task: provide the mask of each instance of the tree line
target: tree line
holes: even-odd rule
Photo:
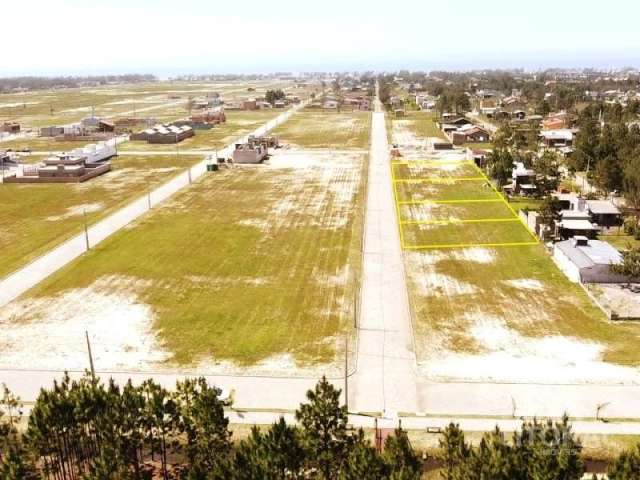
[[[42,389],[31,411],[25,431],[19,431],[21,402],[5,388],[0,404],[4,413],[0,420],[0,478],[7,480],[146,480],[151,478],[200,480],[359,479],[419,479],[422,471],[421,459],[411,446],[406,432],[400,429],[386,439],[384,453],[379,453],[361,431],[349,427],[346,407],[340,404],[341,392],[324,378],[307,395],[307,399],[294,414],[298,425],[290,425],[283,419],[264,429],[253,428],[247,438],[234,443],[225,410],[231,407],[231,401],[221,396],[221,391],[200,378],[178,381],[172,393],[151,379],[136,387],[130,380],[122,389],[112,379],[105,384],[87,375],[76,381],[66,375],[49,389]]]
[[[423,474],[422,456],[412,448],[407,432],[399,427],[385,439],[382,453],[367,439],[363,430],[349,427],[347,408],[340,403],[341,392],[324,378],[306,395],[306,400],[295,412],[296,425],[290,425],[282,418],[271,426],[260,429],[254,426],[246,438],[234,442],[225,412],[232,403],[202,377],[178,381],[172,392],[150,379],[137,386],[130,381],[121,388],[112,379],[105,384],[87,375],[75,381],[66,375],[49,389],[42,389],[29,415],[26,427],[21,426],[22,404],[5,386],[0,399],[0,477],[4,480],[148,480],[154,478],[196,480],[283,480],[287,479],[358,480],[419,480]],[[440,477],[446,480],[572,480],[580,478],[585,471],[581,443],[572,430],[568,418],[564,417],[560,422],[526,422],[510,439],[498,429],[485,434],[477,445],[469,444],[459,426],[452,423],[442,433],[436,458],[441,466]],[[640,478],[640,451],[639,447],[621,454],[609,467],[609,480],[628,480]]]
[[[127,74],[125,75],[82,76],[34,77],[36,76],[29,76],[0,78],[0,93],[8,93],[20,89],[29,91],[63,87],[66,88],[74,88],[89,84],[105,85],[111,83],[141,83],[158,81],[154,75],[146,74]]]

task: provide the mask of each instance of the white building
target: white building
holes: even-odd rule
[[[623,283],[627,281],[626,277],[612,272],[610,266],[621,262],[622,256],[616,249],[607,242],[596,240],[590,240],[582,236],[578,236],[567,240],[559,242],[554,245],[553,259],[559,267],[571,281],[578,283]]]
[[[85,157],[87,163],[97,163],[109,159],[117,154],[116,147],[106,142],[102,142],[97,144],[89,144],[84,147],[75,149],[70,152],[71,156]]]

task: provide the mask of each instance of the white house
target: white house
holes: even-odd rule
[[[553,259],[559,267],[571,281],[578,283],[623,283],[628,280],[623,276],[612,272],[610,266],[621,262],[621,254],[607,242],[596,240],[591,240],[581,235],[567,240],[559,242],[554,245]]]

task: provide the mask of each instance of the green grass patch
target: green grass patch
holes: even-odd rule
[[[298,113],[285,123],[274,130],[274,135],[279,136],[282,142],[306,148],[324,148],[347,149],[353,148],[364,149],[369,147],[371,119],[371,113],[364,111],[342,112],[319,112],[303,111]]]
[[[403,118],[393,118],[390,121],[391,143],[405,144],[407,135],[416,139],[421,140],[431,137],[438,138],[444,141],[449,141],[437,124],[437,116],[434,112],[412,111],[408,111]],[[388,116],[393,117],[393,113],[389,113]]]
[[[87,220],[90,224],[104,217],[155,186],[167,180],[195,161],[194,157],[156,156],[138,156],[122,155],[111,160],[114,168],[111,172],[81,184],[0,184],[0,278],[19,268],[83,229],[84,224],[83,209],[88,209]]]
[[[560,272],[541,245],[487,249],[493,260],[482,262],[465,259],[463,250],[439,251],[436,259],[432,251],[408,252],[406,261],[418,338],[418,356],[424,358],[431,347],[429,339],[437,332],[445,336],[444,347],[460,352],[483,352],[484,346],[468,332],[473,323],[468,313],[473,312],[503,320],[507,326],[525,337],[536,338],[558,335],[602,343],[605,347],[603,357],[605,361],[627,365],[640,365],[640,351],[636,348],[640,337],[640,325],[632,322],[609,322],[578,285],[572,283]],[[468,293],[462,294],[444,291],[425,294],[420,279],[430,275],[445,275],[459,284],[470,286]],[[522,289],[508,282],[519,278],[539,282],[543,289]]]
[[[401,220],[406,221],[443,221],[493,219],[514,218],[513,213],[502,200],[497,202],[475,203],[433,204],[416,204],[400,205]]]
[[[476,167],[471,163],[466,162],[448,163],[430,163],[419,161],[417,162],[397,163],[392,165],[394,178],[397,180],[404,179],[422,179],[434,177],[443,178],[476,177],[480,177],[481,175]]]
[[[339,353],[342,343],[338,338],[352,323],[353,296],[360,273],[364,168],[366,155],[359,155],[347,165],[344,161],[332,167],[328,178],[326,168],[303,170],[263,168],[237,168],[208,175],[143,219],[133,228],[122,230],[99,245],[89,253],[46,280],[29,294],[37,297],[57,295],[69,289],[85,287],[104,277],[131,279],[130,292],[152,308],[155,318],[154,326],[164,346],[175,355],[172,362],[185,366],[201,360],[232,361],[247,367],[276,354],[291,354],[299,363],[331,362]],[[346,187],[353,193],[352,198],[343,198]]]
[[[403,182],[404,181],[396,182],[396,186],[397,198],[399,202],[432,201],[451,201],[500,199],[501,198],[490,186],[486,180],[458,181],[445,179],[440,183],[433,181]]]
[[[410,248],[432,246],[444,247],[454,245],[503,244],[527,242],[535,241],[519,220],[512,216],[508,221],[473,223],[425,224],[404,224],[403,229],[405,248]]]

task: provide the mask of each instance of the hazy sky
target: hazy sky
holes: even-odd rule
[[[108,0],[99,4],[93,0],[20,0],[3,2],[0,12],[2,36],[5,40],[0,55],[0,76],[23,74],[77,74],[134,72],[159,74],[294,71],[323,70],[457,69],[495,67],[595,66],[600,67],[640,66],[640,36],[638,32],[640,0],[539,0],[535,1],[505,0],[322,0],[313,2],[301,0]]]

